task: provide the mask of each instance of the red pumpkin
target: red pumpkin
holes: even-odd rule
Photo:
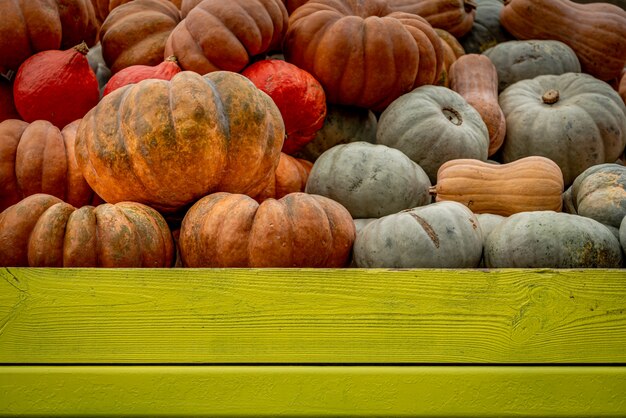
[[[93,107],[98,103],[100,96],[98,82],[96,77],[90,66],[86,56],[88,51],[87,45],[83,43],[75,47],[64,51],[54,50],[43,51],[32,56],[21,65],[17,73],[14,84],[14,95],[15,105],[20,115],[25,121],[48,120],[60,129],[73,121],[81,118]]]
[[[176,59],[174,56],[170,56],[161,63],[155,66],[139,65],[130,66],[125,68],[113,75],[106,85],[102,95],[105,96],[115,90],[126,85],[135,83],[147,79],[154,79],[171,80],[172,77],[181,71]]]
[[[263,60],[255,63],[241,73],[248,78],[260,89],[266,93],[273,99],[280,111],[285,125],[286,138],[281,152],[292,155],[297,152],[314,139],[316,134],[323,125],[326,114],[326,99],[324,91],[319,82],[310,74],[294,65],[281,60]]]
[[[15,107],[13,96],[13,91],[12,84],[5,80],[0,77],[0,122],[9,119],[19,119],[20,117]]]

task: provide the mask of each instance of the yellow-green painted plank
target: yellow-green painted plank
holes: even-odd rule
[[[511,270],[489,271],[474,270],[252,269],[31,269],[0,268],[0,363],[405,363],[465,363],[626,362],[626,270]]]
[[[156,417],[173,416],[262,417],[288,416],[294,417],[353,416],[368,417],[521,417],[626,417],[626,367],[506,367],[452,366],[427,367],[247,366],[15,366],[0,367],[0,416],[133,416]]]

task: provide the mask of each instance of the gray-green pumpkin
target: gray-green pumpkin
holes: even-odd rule
[[[389,105],[379,118],[376,142],[400,150],[424,169],[433,185],[436,181],[437,171],[442,164],[453,159],[469,158],[486,161],[489,147],[489,136],[487,128],[480,115],[462,96],[446,87],[429,85],[419,87],[408,93],[401,96]]]
[[[563,174],[565,186],[569,186],[579,174],[588,168],[598,164],[614,162],[622,153],[626,144],[626,107],[617,92],[612,89],[610,85],[589,75],[581,73],[568,73],[561,75],[546,75],[527,80],[520,81],[510,86],[500,94],[499,101],[506,118],[507,131],[505,139],[500,151],[503,162],[507,163],[528,156],[537,155],[549,158],[558,164]]]
[[[501,215],[486,213],[476,214],[478,221],[483,233],[483,237],[486,238],[506,217]]]
[[[619,239],[622,249],[623,253],[626,254],[626,218],[625,216],[621,223],[619,229]]]
[[[571,188],[572,201],[577,213],[596,220],[604,224],[619,228],[626,213],[626,167],[618,164],[607,163],[594,166],[587,169],[576,178]]]
[[[483,242],[482,231],[474,214],[464,205],[451,201],[444,201],[425,206],[410,209],[378,219],[368,224],[357,234],[353,249],[353,255],[356,266],[363,268],[476,268],[481,261]]]
[[[562,42],[554,40],[514,40],[501,43],[483,52],[492,62],[496,68],[498,75],[498,86],[500,91],[520,80],[531,79],[541,75],[558,75],[570,72],[581,72],[580,63],[575,53],[569,46]]]
[[[508,217],[488,235],[485,241],[484,260],[487,268],[617,268],[621,266],[622,256],[619,241],[607,227],[592,219],[577,215],[550,211],[535,211],[518,213]]]
[[[309,174],[305,190],[308,193],[325,196],[340,203],[349,211],[353,218],[377,218],[409,208],[425,205],[432,201],[428,190],[431,184],[424,170],[400,151],[386,146],[359,141],[353,143],[337,145],[324,152],[315,162]]]
[[[500,13],[504,5],[503,0],[476,0],[477,6],[473,24],[471,31],[459,40],[464,49],[466,54],[474,53],[479,54],[488,49],[500,43],[515,39],[500,24]]]

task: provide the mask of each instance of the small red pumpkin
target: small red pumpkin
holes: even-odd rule
[[[175,56],[170,56],[161,63],[155,66],[141,65],[135,65],[127,67],[112,76],[106,85],[103,92],[103,97],[115,90],[126,85],[135,83],[147,79],[154,79],[171,80],[172,77],[182,71],[178,64]]]
[[[241,73],[252,81],[257,87],[266,93],[273,99],[280,111],[285,125],[286,138],[281,152],[292,155],[297,152],[314,139],[317,132],[322,128],[326,114],[326,97],[322,86],[310,73],[282,60],[270,59],[256,62]]]
[[[90,66],[86,56],[88,52],[87,46],[84,42],[79,45],[64,51],[56,50],[42,51],[28,58],[20,67],[15,78],[13,91],[16,109],[24,120],[30,122],[37,120],[48,120],[60,129],[73,121],[81,118],[93,107],[98,103],[100,96],[98,82],[96,77]]]

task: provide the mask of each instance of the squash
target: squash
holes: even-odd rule
[[[91,0],[1,0],[0,5],[0,68],[0,74],[13,74],[25,60],[36,53],[47,50],[66,50],[84,41],[89,46],[95,45],[98,28],[98,24]]]
[[[457,38],[461,37],[470,31],[473,25],[477,5],[474,0],[387,0],[390,8],[394,11],[404,12],[418,15],[423,17],[435,28],[442,29],[450,33]]]
[[[577,214],[591,218],[606,225],[619,228],[622,220],[626,215],[626,167],[612,163],[594,165],[587,169],[576,178],[571,187],[571,198]]]
[[[581,72],[581,67],[578,59],[574,51],[564,43],[556,40],[533,40],[529,41],[512,41],[504,42],[486,50],[482,53],[489,58],[496,68],[498,77],[498,92],[520,80],[531,79],[541,75],[553,74],[558,75],[570,72]]]
[[[161,63],[165,57],[176,54],[164,55],[165,44],[171,32],[181,20],[180,12],[169,0],[134,0],[128,3],[123,4],[113,9],[104,21],[100,30],[100,41],[105,62],[114,75],[122,69],[134,65],[140,65],[155,66]]]
[[[84,206],[78,209],[52,196],[44,194],[36,194],[28,197],[0,213],[0,266],[61,267],[170,267],[174,260],[174,248],[171,233],[162,216],[150,207],[135,202],[123,202],[115,205],[103,204],[96,207]]]
[[[608,81],[618,76],[626,62],[626,11],[612,4],[604,3],[578,4],[568,0],[506,0],[500,17],[501,23],[512,35],[521,40],[534,40],[548,39],[561,41],[571,47],[578,57],[583,71],[601,80]]]
[[[230,0],[227,4],[222,0],[204,0],[192,9],[171,33],[165,46],[165,54],[177,56],[181,68],[202,74],[222,70],[238,72],[244,69],[250,62],[252,57],[280,48],[287,28],[288,18],[287,12],[281,0]]]
[[[506,163],[528,156],[537,155],[546,157],[556,162],[563,172],[565,187],[569,186],[579,174],[591,166],[608,162],[614,162],[622,153],[626,145],[626,107],[620,97],[608,84],[583,73],[568,73],[561,75],[549,75],[539,76],[533,79],[520,81],[510,86],[500,94],[499,101],[506,118],[507,131],[502,150],[502,161]]]
[[[283,51],[287,61],[311,73],[323,86],[328,102],[335,104],[356,106],[380,111],[399,96],[421,85],[436,83],[439,79],[443,64],[443,51],[440,39],[430,24],[422,17],[412,14],[392,11],[385,0],[313,0],[299,7],[289,18],[289,26],[283,45]]]
[[[486,268],[618,268],[622,265],[622,255],[619,242],[609,229],[595,220],[577,215],[547,211],[534,211],[514,214],[507,218],[490,233],[485,240],[484,254]]]
[[[111,77],[111,71],[107,66],[102,55],[102,47],[101,43],[97,43],[93,48],[90,48],[87,54],[87,58],[91,68],[95,74],[98,82],[100,93],[101,98],[106,85]]]
[[[308,2],[308,0],[283,0],[283,4],[284,3],[289,14],[291,14],[299,7]]]
[[[400,151],[383,145],[372,144],[365,142],[354,142],[347,144],[337,145],[323,153],[315,162],[309,175],[305,192],[325,196],[340,203],[349,211],[353,218],[376,218],[397,212],[404,209],[425,205],[432,202],[428,190],[431,184],[424,170]]]
[[[269,96],[257,89],[248,79],[237,73],[221,71],[201,76],[191,71],[184,71],[174,76],[170,81],[151,79],[123,87],[106,96],[83,118],[77,134],[76,153],[78,163],[88,183],[106,202],[134,201],[150,205],[166,213],[176,212],[209,193],[220,191],[257,195],[268,186],[278,163],[284,136],[284,127],[280,112]]]
[[[626,67],[622,72],[620,82],[618,86],[618,91],[624,102],[626,103]]]
[[[118,72],[110,78],[103,91],[104,96],[121,87],[129,84],[136,83],[145,79],[156,79],[169,80],[175,75],[182,71],[177,62],[176,57],[170,56],[161,63],[155,66],[135,65],[130,66],[123,69]]]
[[[473,53],[479,54],[499,43],[515,39],[500,25],[500,13],[504,5],[503,0],[476,0],[477,7],[473,25],[471,31],[458,40],[468,54]]]
[[[279,162],[273,177],[273,179],[264,191],[259,196],[254,197],[259,203],[269,198],[279,199],[291,193],[304,192],[309,174],[313,166],[311,162],[291,156],[281,152]]]
[[[489,134],[489,141],[488,156],[492,156],[502,145],[506,132],[506,120],[498,101],[498,75],[495,67],[487,57],[475,54],[469,54],[459,58],[450,68],[450,88],[460,94],[472,107],[477,110],[487,127]]]
[[[556,163],[544,157],[534,156],[520,159],[507,164],[497,165],[470,159],[459,159],[446,162],[439,168],[436,186],[431,188],[431,193],[436,195],[436,201],[451,200],[464,204],[475,213],[488,213],[506,216],[519,212],[545,210],[560,211],[562,207],[563,177],[560,169]]]
[[[450,76],[449,74],[451,65],[460,57],[465,54],[464,50],[456,38],[444,30],[435,28],[435,30],[442,41],[442,45],[444,52],[444,56],[443,58],[444,62],[440,78],[437,84],[442,86],[449,87],[450,83]]]
[[[281,113],[285,126],[286,137],[283,146],[282,152],[290,155],[294,154],[314,139],[317,132],[322,128],[327,111],[325,93],[320,83],[307,72],[298,68],[294,65],[281,60],[270,59],[259,61],[246,68],[241,74],[248,78],[261,90],[269,95],[276,104]]]
[[[314,162],[322,153],[336,145],[360,141],[375,143],[376,141],[377,120],[375,114],[370,110],[356,107],[336,105],[329,104],[323,126],[316,134],[315,138],[307,144],[299,151],[295,155],[301,158]]]
[[[623,253],[626,254],[626,218],[625,216],[620,225],[618,233],[619,235],[619,239]]]
[[[97,18],[101,23],[107,18],[111,11],[117,7],[135,0],[91,0],[95,9]],[[180,9],[182,0],[168,0]]]
[[[356,237],[353,250],[354,261],[357,267],[365,268],[477,268],[481,260],[483,245],[483,235],[475,215],[466,207],[456,202],[439,202],[430,205],[409,209],[380,218],[364,226]]]
[[[422,167],[429,177],[432,184],[436,183],[437,171],[444,162],[454,159],[467,158],[486,160],[488,155],[489,139],[488,130],[479,113],[462,97],[457,93],[442,86],[422,86],[398,98],[382,113],[379,119],[377,133],[377,143],[398,149]]]
[[[489,234],[503,221],[506,217],[500,215],[488,213],[475,214],[482,231],[485,240]]]
[[[179,240],[180,252],[184,266],[191,267],[323,267],[334,268],[347,266],[355,235],[355,227],[349,212],[338,203],[322,196],[311,195],[304,193],[291,193],[278,200],[269,199],[259,204],[249,197],[241,194],[215,193],[202,198],[189,209],[182,223]]]
[[[49,122],[41,120],[30,123],[18,120],[6,120],[0,124],[0,212],[30,195],[41,193],[50,194],[76,207],[100,202],[88,185],[78,167],[74,152],[75,135],[80,121],[75,121],[60,130]]]
[[[1,77],[0,78],[0,122],[9,119],[21,119],[15,107],[13,96],[13,85],[7,80]]]

